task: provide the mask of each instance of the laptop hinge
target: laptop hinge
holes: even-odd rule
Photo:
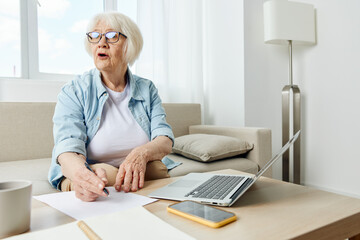
[[[254,180],[252,178],[248,178],[242,185],[230,198],[231,199],[236,199],[239,194],[243,192],[242,191]]]

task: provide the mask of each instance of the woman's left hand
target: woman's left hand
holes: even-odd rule
[[[148,158],[147,149],[143,147],[138,147],[132,150],[121,165],[120,164],[119,170],[116,177],[115,188],[117,191],[121,191],[121,187],[123,183],[123,188],[124,192],[135,191],[144,186],[144,182],[147,162],[148,162]]]
[[[158,136],[151,141],[143,145],[133,149],[120,166],[116,177],[115,188],[117,191],[121,191],[121,187],[123,183],[123,190],[126,192],[132,191],[136,191],[144,186],[146,167],[148,162],[150,161],[162,159],[163,157],[171,152],[172,146],[172,140],[165,136]]]

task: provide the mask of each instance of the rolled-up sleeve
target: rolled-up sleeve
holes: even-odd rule
[[[65,152],[74,152],[82,154],[86,157],[86,142],[87,138],[86,131],[86,125],[84,119],[83,107],[80,100],[81,98],[81,94],[75,90],[74,86],[70,84],[64,86],[58,96],[58,101],[56,105],[53,120],[54,126],[53,124],[54,146],[52,156],[52,160],[48,176],[49,181],[54,188],[60,189],[60,184],[63,177],[60,166],[57,160],[59,155]]]
[[[165,136],[169,137],[172,141],[172,145],[174,145],[174,137],[171,126],[166,122],[166,114],[164,108],[163,108],[161,99],[155,86],[151,82],[150,86],[150,90],[151,100],[150,104],[151,134],[151,140],[152,140],[158,136]]]
[[[84,111],[80,100],[81,96],[78,91],[77,93],[72,85],[68,85],[63,88],[58,97],[58,102],[56,106],[54,115],[53,119],[54,125],[53,131],[54,137],[54,141],[55,145],[53,154],[55,159],[61,154],[65,152],[76,152],[86,156],[86,146],[85,146],[87,137],[86,132],[86,127],[84,117]]]

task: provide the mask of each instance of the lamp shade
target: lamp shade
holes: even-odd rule
[[[305,44],[303,45],[315,44],[315,14],[313,5],[309,4],[287,1],[289,0],[270,0],[265,2],[263,6],[264,14],[264,39],[265,43],[278,44],[288,44],[288,40],[292,40],[294,44]]]

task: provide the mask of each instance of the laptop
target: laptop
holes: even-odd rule
[[[281,149],[257,174],[252,177],[244,175],[229,175],[221,174],[199,173],[190,173],[176,181],[149,194],[149,197],[164,199],[183,201],[186,200],[190,200],[206,204],[222,206],[230,206],[246,192],[273,163],[283,155],[296,140],[300,134],[299,130]]]

